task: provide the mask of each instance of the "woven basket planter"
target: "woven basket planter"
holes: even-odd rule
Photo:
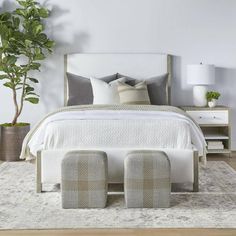
[[[0,126],[1,128],[0,150],[0,160],[5,161],[19,161],[20,152],[21,152],[22,143],[27,133],[29,132],[30,128],[30,124],[28,125],[22,126],[8,127]]]

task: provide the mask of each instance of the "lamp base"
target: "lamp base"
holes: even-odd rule
[[[207,105],[206,92],[207,94],[207,86],[200,85],[196,85],[195,87],[194,85],[193,92],[193,99],[194,105],[199,107],[203,107]]]

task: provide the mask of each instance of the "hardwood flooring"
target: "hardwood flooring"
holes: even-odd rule
[[[184,228],[179,228],[177,229],[95,229],[57,230],[0,230],[0,236],[106,236],[110,235],[119,236],[191,236],[236,236],[236,229],[206,229],[188,228],[190,229]],[[230,159],[227,155],[214,155],[208,156],[208,161],[224,161],[230,165],[230,166],[236,170],[236,151]]]
[[[109,235],[116,236],[236,236],[236,230],[232,229],[83,229],[81,230],[33,230],[11,231],[0,231],[0,236],[43,236],[98,236],[111,236]]]

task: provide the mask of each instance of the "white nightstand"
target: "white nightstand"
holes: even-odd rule
[[[209,154],[212,153],[216,154],[217,153],[229,154],[230,157],[231,153],[231,130],[230,113],[230,109],[225,106],[218,106],[213,108],[205,107],[198,107],[186,106],[181,108],[189,114],[200,126],[204,134],[206,141],[209,145],[209,147],[207,150]],[[224,145],[220,145],[221,142]],[[218,147],[221,146],[221,148]]]

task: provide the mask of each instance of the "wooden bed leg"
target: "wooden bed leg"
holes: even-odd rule
[[[42,191],[41,175],[41,151],[39,151],[37,152],[36,165],[36,193],[41,193]]]
[[[193,192],[198,192],[199,190],[199,162],[198,151],[194,151],[193,163],[194,175],[193,190]]]

